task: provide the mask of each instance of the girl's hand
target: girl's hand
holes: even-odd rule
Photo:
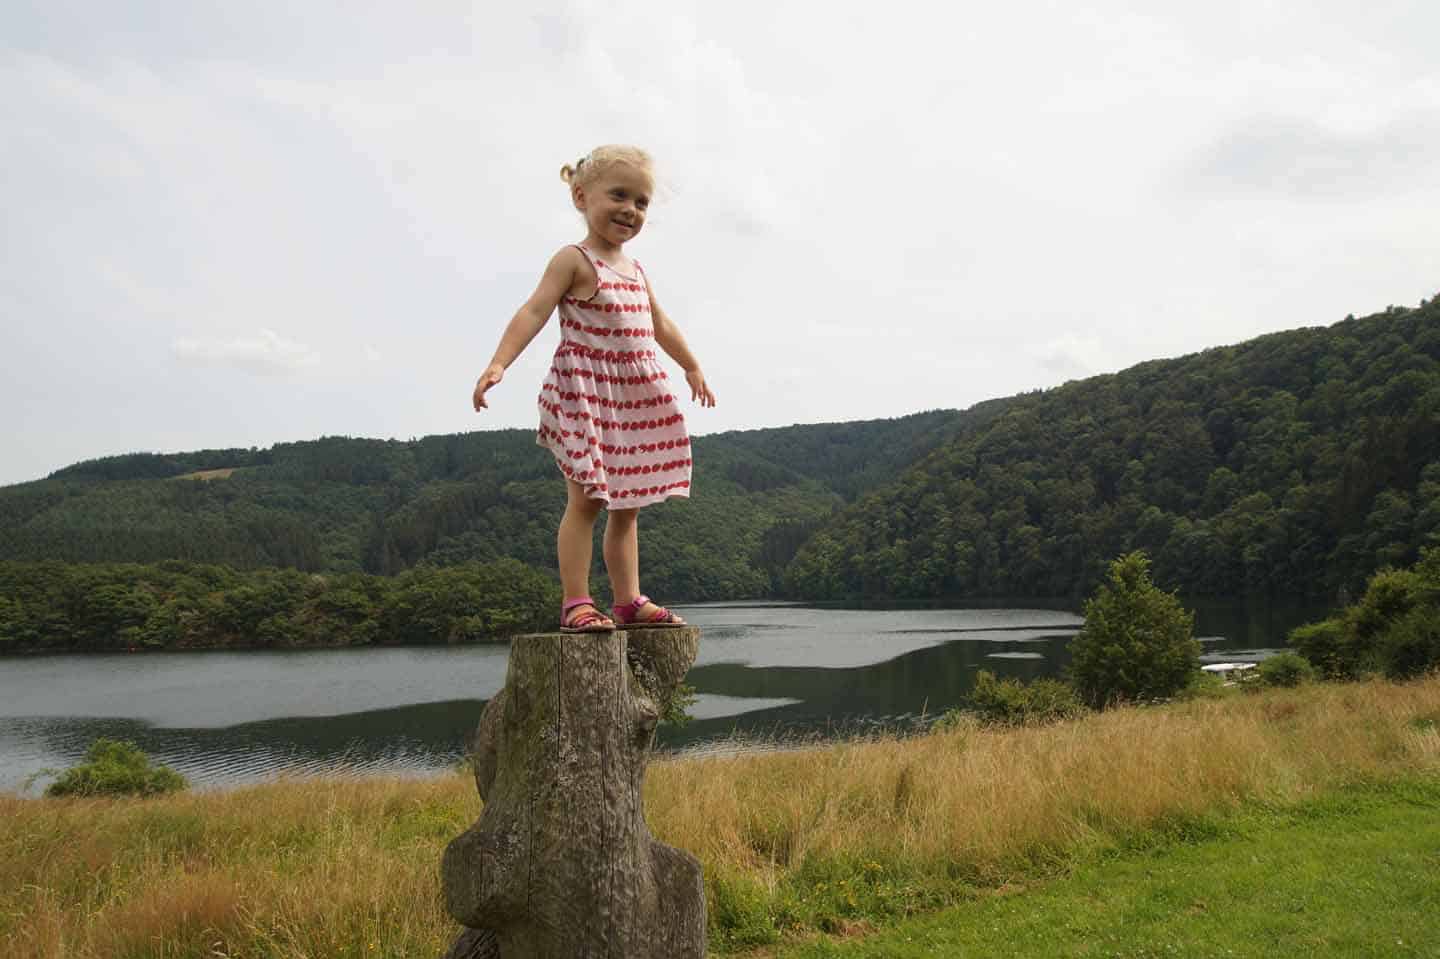
[[[692,370],[687,370],[685,374],[686,380],[692,391],[692,400],[698,400],[703,407],[714,407],[716,403],[716,398],[706,382],[703,372],[699,368]]]
[[[476,384],[473,394],[473,403],[475,411],[479,412],[482,408],[488,408],[488,404],[485,399],[485,394],[488,389],[500,383],[504,376],[505,368],[499,364],[491,364],[482,374]]]

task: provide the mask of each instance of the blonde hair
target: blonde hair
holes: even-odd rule
[[[572,193],[577,188],[588,186],[608,169],[618,163],[626,163],[637,168],[653,181],[653,163],[649,153],[637,147],[628,145],[605,145],[596,148],[576,162],[574,166],[567,164],[560,169],[560,178],[571,186]]]

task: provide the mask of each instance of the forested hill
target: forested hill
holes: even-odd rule
[[[554,531],[566,495],[558,473],[530,430],[506,430],[389,441],[335,437],[256,450],[224,449],[172,454],[135,454],[88,461],[62,469],[41,481],[0,488],[0,560],[141,563],[180,559],[246,568],[274,566],[329,573],[364,572],[391,574],[420,565],[446,566],[511,557],[541,568],[554,569]],[[860,492],[890,478],[947,439],[985,424],[1006,404],[999,400],[965,412],[935,411],[895,419],[730,433],[695,438],[696,497],[647,511],[644,550],[647,590],[672,599],[720,599],[770,595],[792,554],[818,525]]]
[[[786,570],[785,591],[806,598],[1072,595],[1090,590],[1108,559],[1137,546],[1151,552],[1156,580],[1190,594],[1334,597],[1340,588],[1356,589],[1381,564],[1410,564],[1421,546],[1440,541],[1440,301],[1440,296],[1416,309],[1399,308],[1322,328],[1285,332],[1019,397],[983,428],[956,436],[893,481],[861,497],[810,538]]]
[[[1112,557],[1137,546],[1151,552],[1158,581],[1192,594],[1333,598],[1340,587],[1355,589],[1381,564],[1410,564],[1421,546],[1440,539],[1440,304],[1439,300],[1322,328],[1288,332],[956,411],[933,411],[896,419],[735,432],[696,438],[695,498],[646,511],[643,553],[647,590],[676,601],[785,595],[808,599],[1072,596],[1088,592]],[[76,464],[37,482],[0,488],[0,560],[145,563],[169,559],[333,573],[380,573],[511,558],[554,571],[554,526],[564,501],[563,483],[528,429],[384,441],[335,437],[274,447],[112,457]]]

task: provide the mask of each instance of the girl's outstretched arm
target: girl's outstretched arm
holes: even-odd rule
[[[711,407],[716,406],[716,398],[706,381],[698,361],[690,350],[678,327],[660,307],[652,289],[650,295],[652,318],[656,341],[669,356],[682,367],[692,391],[692,400],[698,400],[702,406]]]
[[[475,411],[488,407],[485,397],[485,391],[501,382],[505,371],[522,352],[545,325],[561,299],[574,283],[581,254],[573,247],[566,247],[556,254],[549,263],[535,291],[513,317],[502,335],[500,343],[490,363],[475,385],[472,399]]]

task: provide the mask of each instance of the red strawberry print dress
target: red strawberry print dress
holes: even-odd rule
[[[657,356],[649,294],[642,267],[634,261],[635,276],[623,274],[582,246],[578,246],[597,273],[598,289],[587,301],[564,296],[558,308],[562,337],[538,398],[540,421],[536,444],[550,449],[561,472],[584,487],[587,497],[604,501],[609,509],[630,509],[689,494],[692,465],[690,443],[681,412]]]

